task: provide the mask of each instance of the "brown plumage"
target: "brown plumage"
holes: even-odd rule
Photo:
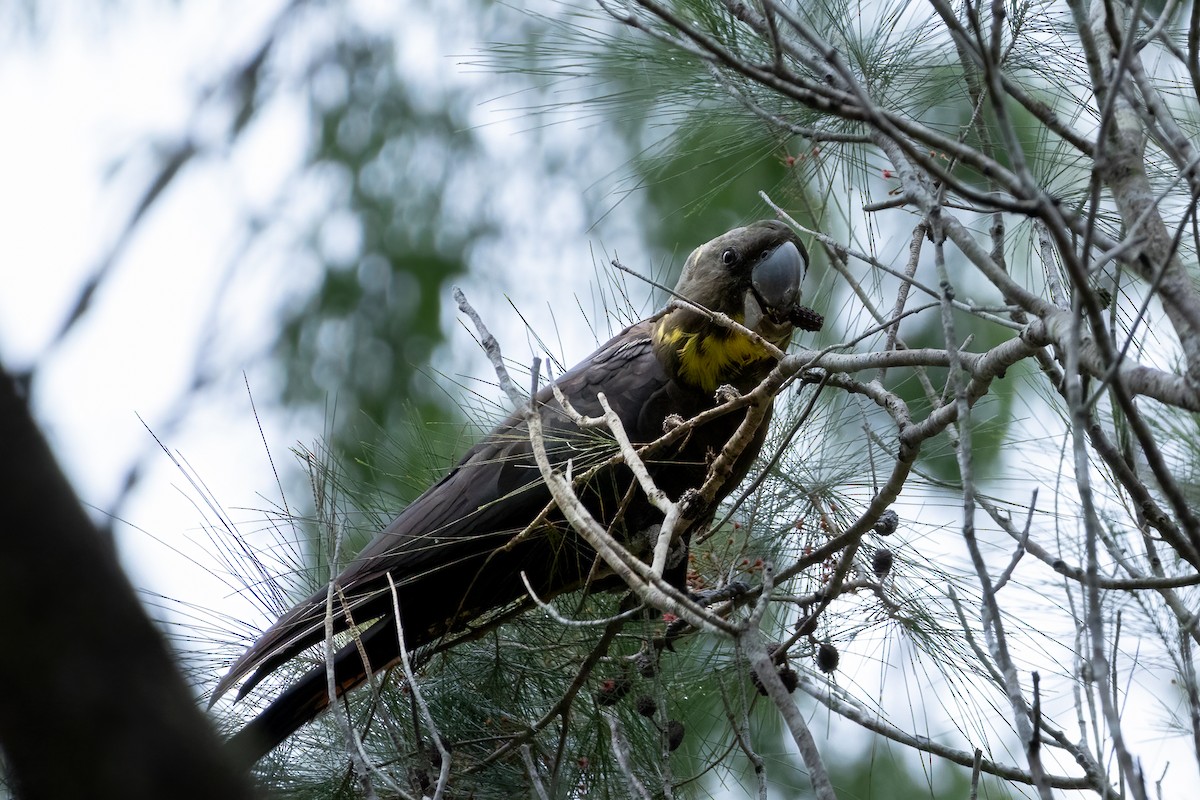
[[[428,646],[525,596],[522,571],[540,597],[548,598],[583,587],[592,572],[596,554],[556,514],[512,545],[513,538],[533,522],[551,499],[533,460],[527,428],[519,413],[512,415],[469,451],[449,474],[405,508],[336,579],[357,625],[376,622],[334,656],[338,692],[347,691],[399,659],[399,647],[388,574],[395,580],[405,641],[410,650]],[[577,410],[589,416],[601,413],[596,394],[603,391],[635,445],[660,438],[668,415],[689,418],[715,406],[714,388],[726,384],[748,392],[775,363],[765,348],[692,310],[677,308],[660,317],[628,327],[555,382]],[[799,284],[807,264],[803,248],[788,227],[767,220],[728,232],[694,251],[686,263],[676,291],[694,303],[736,319],[777,345],[786,347],[796,320],[813,318],[799,304]],[[212,703],[246,675],[239,698],[283,664],[323,639],[327,589],[321,589],[286,613],[234,663],[212,693]],[[256,760],[329,705],[325,666],[301,676],[235,737],[233,744],[245,759]],[[635,490],[627,468],[601,470],[579,493],[593,514],[631,548],[641,547],[662,516]],[[656,484],[673,499],[704,481],[709,460],[733,434],[745,412],[730,412],[713,420],[647,460]],[[569,458],[576,475],[615,452],[611,437],[596,430],[580,431],[564,414],[547,387],[536,397],[552,461],[563,465]],[[729,491],[744,477],[766,434],[766,421],[736,464]],[[347,629],[345,608],[335,600],[335,630]],[[687,559],[680,559],[668,577],[681,586]],[[681,534],[685,548],[693,530]],[[364,667],[360,643],[370,664]]]

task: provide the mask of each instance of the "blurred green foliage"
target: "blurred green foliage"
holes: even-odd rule
[[[311,239],[312,252],[325,264],[321,283],[302,305],[289,310],[280,332],[278,355],[286,366],[285,403],[324,403],[328,409],[330,446],[350,482],[381,479],[379,452],[414,449],[412,418],[434,423],[462,419],[455,406],[418,381],[442,337],[446,286],[466,271],[469,247],[490,231],[486,219],[457,213],[447,191],[456,164],[469,163],[479,146],[451,98],[435,105],[396,70],[393,40],[374,36],[340,41],[320,70],[311,105],[317,136],[312,148],[310,168],[328,176],[336,188],[335,205]],[[448,459],[452,446],[437,454]],[[390,438],[398,438],[394,447],[384,447]],[[429,481],[428,474],[409,479]]]

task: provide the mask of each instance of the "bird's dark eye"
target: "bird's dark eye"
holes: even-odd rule
[[[723,264],[727,266],[733,265],[738,259],[738,254],[736,250],[732,248],[729,248],[724,251],[721,256]]]

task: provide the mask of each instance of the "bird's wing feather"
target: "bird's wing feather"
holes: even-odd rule
[[[462,579],[453,567],[495,550],[528,525],[551,499],[533,460],[527,426],[519,413],[514,413],[469,451],[450,473],[416,499],[367,545],[334,581],[349,601],[355,622],[362,624],[378,614],[369,612],[363,617],[353,610],[381,598],[390,609],[386,575],[390,573],[398,586],[439,578]],[[614,407],[636,439],[648,400],[667,380],[651,351],[650,324],[642,322],[625,330],[555,382],[581,414],[599,414],[598,391],[607,391]],[[321,589],[285,613],[234,663],[212,693],[213,702],[252,670],[256,674],[242,687],[239,698],[273,670],[324,637],[327,589]],[[547,444],[557,462],[573,457],[577,469],[583,469],[604,440],[598,432],[581,432],[566,418],[548,388],[539,393]],[[345,609],[335,600],[335,629],[346,629]],[[413,631],[405,639],[421,644],[421,631]]]

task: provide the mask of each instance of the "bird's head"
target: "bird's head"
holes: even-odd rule
[[[801,284],[809,261],[804,247],[791,229],[776,220],[763,220],[728,232],[695,249],[687,259],[675,290],[681,297],[709,311],[721,313],[780,348],[786,347],[794,329],[819,330],[822,322],[820,315],[801,305]],[[679,307],[670,311],[655,329],[656,349],[660,358],[686,382],[708,391],[727,383],[743,389],[760,379],[775,361],[762,344],[696,310]]]

